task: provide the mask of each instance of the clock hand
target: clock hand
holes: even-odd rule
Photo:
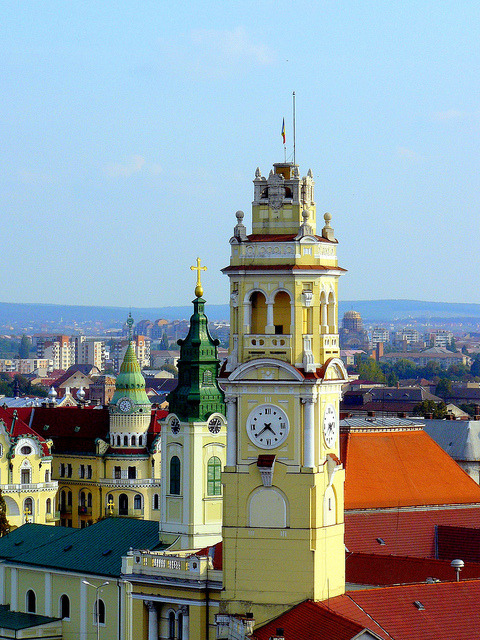
[[[264,428],[257,434],[257,438],[267,430],[269,430],[273,433],[275,433],[273,429],[271,427],[271,423],[264,423]]]

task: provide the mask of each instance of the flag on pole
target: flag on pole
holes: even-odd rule
[[[283,139],[283,143],[284,145],[286,141],[285,126],[285,122],[283,117],[282,129],[281,134]]]

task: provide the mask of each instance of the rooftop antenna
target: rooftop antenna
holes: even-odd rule
[[[451,566],[456,572],[456,582],[460,581],[460,572],[464,567],[464,561],[460,559],[455,559],[451,561]]]
[[[293,91],[292,100],[293,98],[293,163],[295,166],[296,162],[296,104],[295,91]]]

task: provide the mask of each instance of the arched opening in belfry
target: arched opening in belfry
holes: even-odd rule
[[[327,323],[327,302],[326,295],[324,291],[322,291],[320,298],[320,308],[321,322],[320,320],[321,328],[321,333],[326,333]]]
[[[263,293],[256,291],[251,294],[250,300],[251,304],[251,334],[266,334],[267,314],[267,306],[265,297]]]
[[[284,334],[282,335],[290,334],[291,314],[291,302],[290,297],[286,291],[280,291],[275,295],[273,309],[273,322],[275,329],[275,334]]]
[[[329,331],[332,333],[335,333],[335,302],[334,295],[331,291],[328,298],[328,311],[327,309]]]

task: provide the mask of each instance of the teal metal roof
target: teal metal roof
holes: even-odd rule
[[[0,605],[0,628],[12,630],[18,630],[30,628],[49,623],[59,621],[59,618],[54,618],[36,614],[11,611],[10,612],[9,605]]]
[[[35,549],[55,543],[56,541],[72,534],[73,530],[63,527],[58,527],[49,525],[35,524],[26,524],[9,533],[9,534],[0,538],[0,559],[9,559],[27,551],[30,552]]]
[[[160,543],[159,534],[159,522],[153,521],[109,517],[83,529],[66,529],[69,534],[52,540],[46,545],[29,547],[23,544],[18,547],[21,551],[8,557],[11,562],[57,569],[85,574],[97,574],[105,576],[118,577],[121,572],[121,561],[131,547],[151,550],[164,549],[167,545]]]

